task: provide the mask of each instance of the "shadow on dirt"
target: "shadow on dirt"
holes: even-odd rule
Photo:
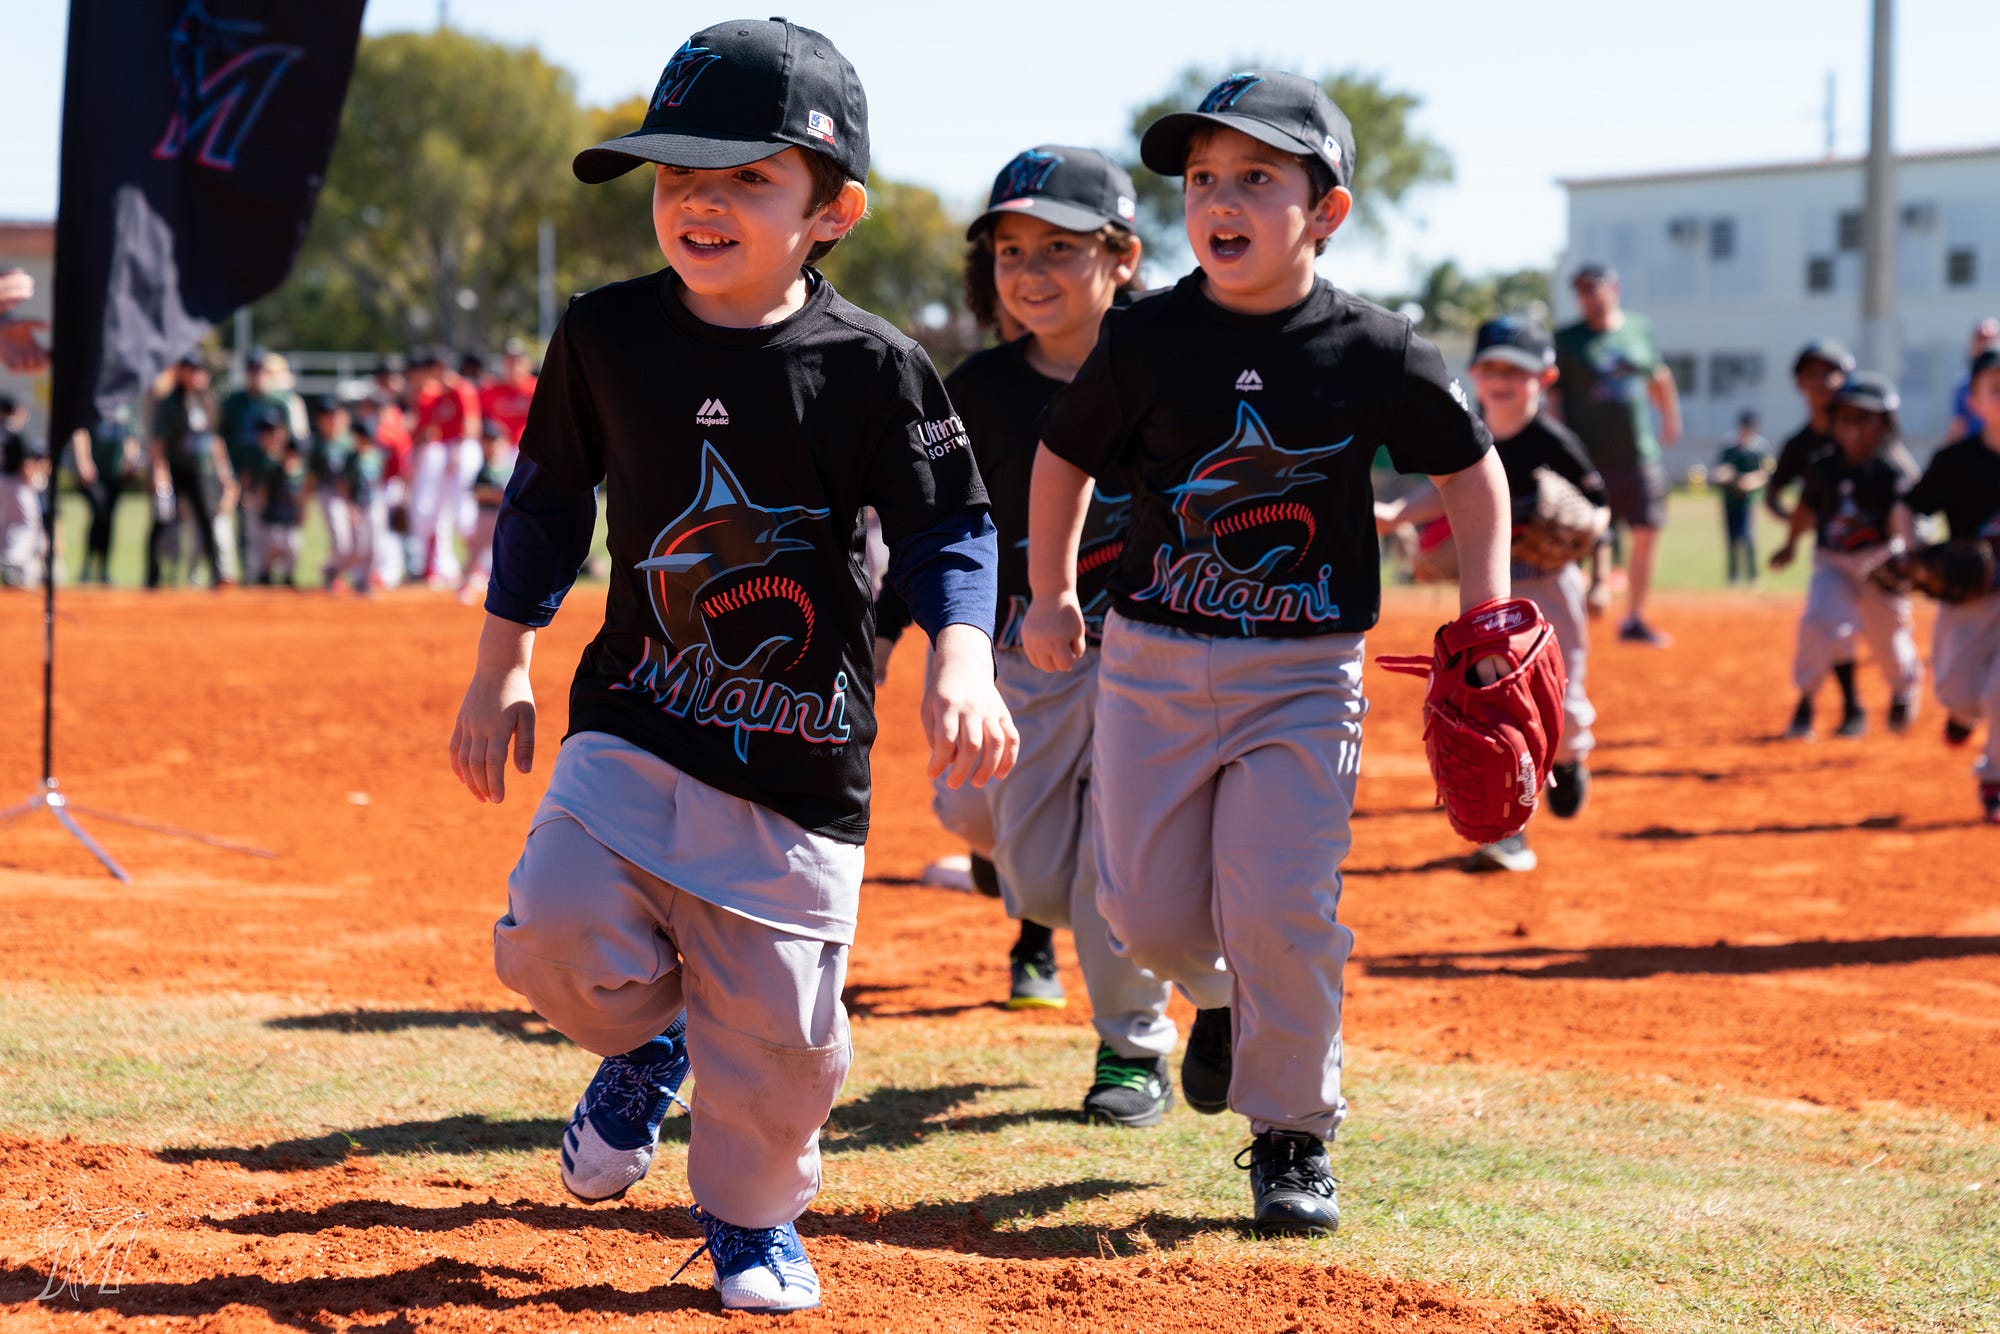
[[[265,1026],[276,1030],[351,1033],[385,1033],[424,1029],[486,1028],[526,1042],[560,1044],[569,1040],[551,1028],[542,1017],[529,1010],[354,1010],[281,1017],[267,1021]]]
[[[1918,822],[1908,821],[1900,814],[1886,814],[1839,821],[1790,824],[1771,823],[1746,826],[1694,829],[1657,825],[1620,833],[1614,836],[1627,841],[1676,841],[1708,838],[1840,833],[1854,831],[1888,831],[1904,833],[1928,833],[1980,827],[1983,822],[1977,818]]]
[[[901,1008],[894,999],[897,993],[910,991],[915,988],[897,985],[857,984],[848,986],[842,993],[842,1002],[851,1017],[900,1019],[949,1017],[971,1013],[1005,1010],[1001,1001],[973,1002],[942,1006]]]
[[[1381,866],[1343,866],[1340,871],[1343,877],[1361,877],[1427,873],[1448,870],[1464,870],[1474,848],[1468,843],[1462,851],[1437,857],[1418,863],[1385,865]]]
[[[227,1162],[258,1171],[300,1171],[320,1169],[357,1157],[401,1157],[427,1155],[467,1155],[501,1151],[553,1150],[559,1143],[567,1117],[492,1120],[480,1115],[459,1116],[333,1131],[325,1135],[291,1139],[266,1145],[170,1148],[158,1151],[159,1160],[171,1163]],[[662,1129],[662,1139],[684,1142],[688,1134],[685,1116],[670,1116]]]
[[[2000,936],[1906,937],[1845,941],[1817,940],[1768,945],[1652,946],[1617,946],[1569,950],[1544,947],[1458,953],[1419,953],[1362,960],[1372,976],[1439,978],[1509,977],[1542,980],[1602,979],[1615,980],[1679,974],[1742,975],[1855,966],[1888,965],[2000,955]]]
[[[1042,1107],[1019,1111],[953,1114],[955,1109],[984,1093],[1013,1091],[1027,1086],[1016,1084],[961,1083],[922,1088],[884,1087],[834,1108],[823,1136],[823,1152],[830,1154],[865,1150],[905,1148],[941,1134],[985,1134],[1015,1126],[1043,1123],[1077,1123],[1081,1117],[1074,1108]]]

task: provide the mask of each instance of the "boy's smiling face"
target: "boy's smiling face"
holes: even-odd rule
[[[1220,127],[1195,138],[1189,147],[1184,176],[1186,230],[1190,244],[1208,282],[1210,294],[1222,305],[1252,313],[1280,309],[1302,298],[1311,288],[1315,243],[1331,235],[1347,215],[1353,197],[1339,186],[1317,200],[1304,162],[1236,130]]]
[[[1057,337],[1088,324],[1093,330],[1121,284],[1131,279],[1138,256],[1121,260],[1096,236],[1068,231],[1022,213],[1000,217],[993,228],[994,280],[999,300],[1008,314],[1025,329],[1043,338]]]
[[[800,271],[814,242],[843,236],[865,209],[865,191],[852,184],[832,203],[807,215],[815,184],[802,150],[792,147],[745,166],[723,169],[699,169],[662,165],[656,169],[652,211],[656,235],[663,254],[690,292],[698,296],[756,305],[771,293],[782,293],[800,279]]]

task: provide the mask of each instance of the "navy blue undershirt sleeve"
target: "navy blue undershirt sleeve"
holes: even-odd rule
[[[503,502],[495,521],[491,572],[484,607],[491,615],[536,628],[549,624],[587,559],[597,517],[595,489],[566,486],[523,456],[505,488]]]
[[[991,637],[994,633],[998,606],[998,536],[987,509],[981,507],[957,511],[938,523],[891,544],[884,591],[892,590],[908,604],[910,618],[934,640],[947,624],[969,624]]]

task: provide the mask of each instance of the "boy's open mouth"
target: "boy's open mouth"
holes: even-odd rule
[[[737,244],[735,240],[717,233],[696,229],[682,232],[681,241],[690,249],[699,254],[718,254]]]
[[[1217,259],[1230,260],[1239,258],[1247,251],[1250,241],[1248,237],[1228,231],[1219,231],[1211,234],[1209,241],[1211,251]]]

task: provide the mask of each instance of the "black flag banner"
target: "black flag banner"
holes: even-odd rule
[[[135,393],[228,314],[279,286],[299,251],[330,156],[355,55],[364,0],[72,0],[65,86],[52,345],[52,439],[63,439]]]

